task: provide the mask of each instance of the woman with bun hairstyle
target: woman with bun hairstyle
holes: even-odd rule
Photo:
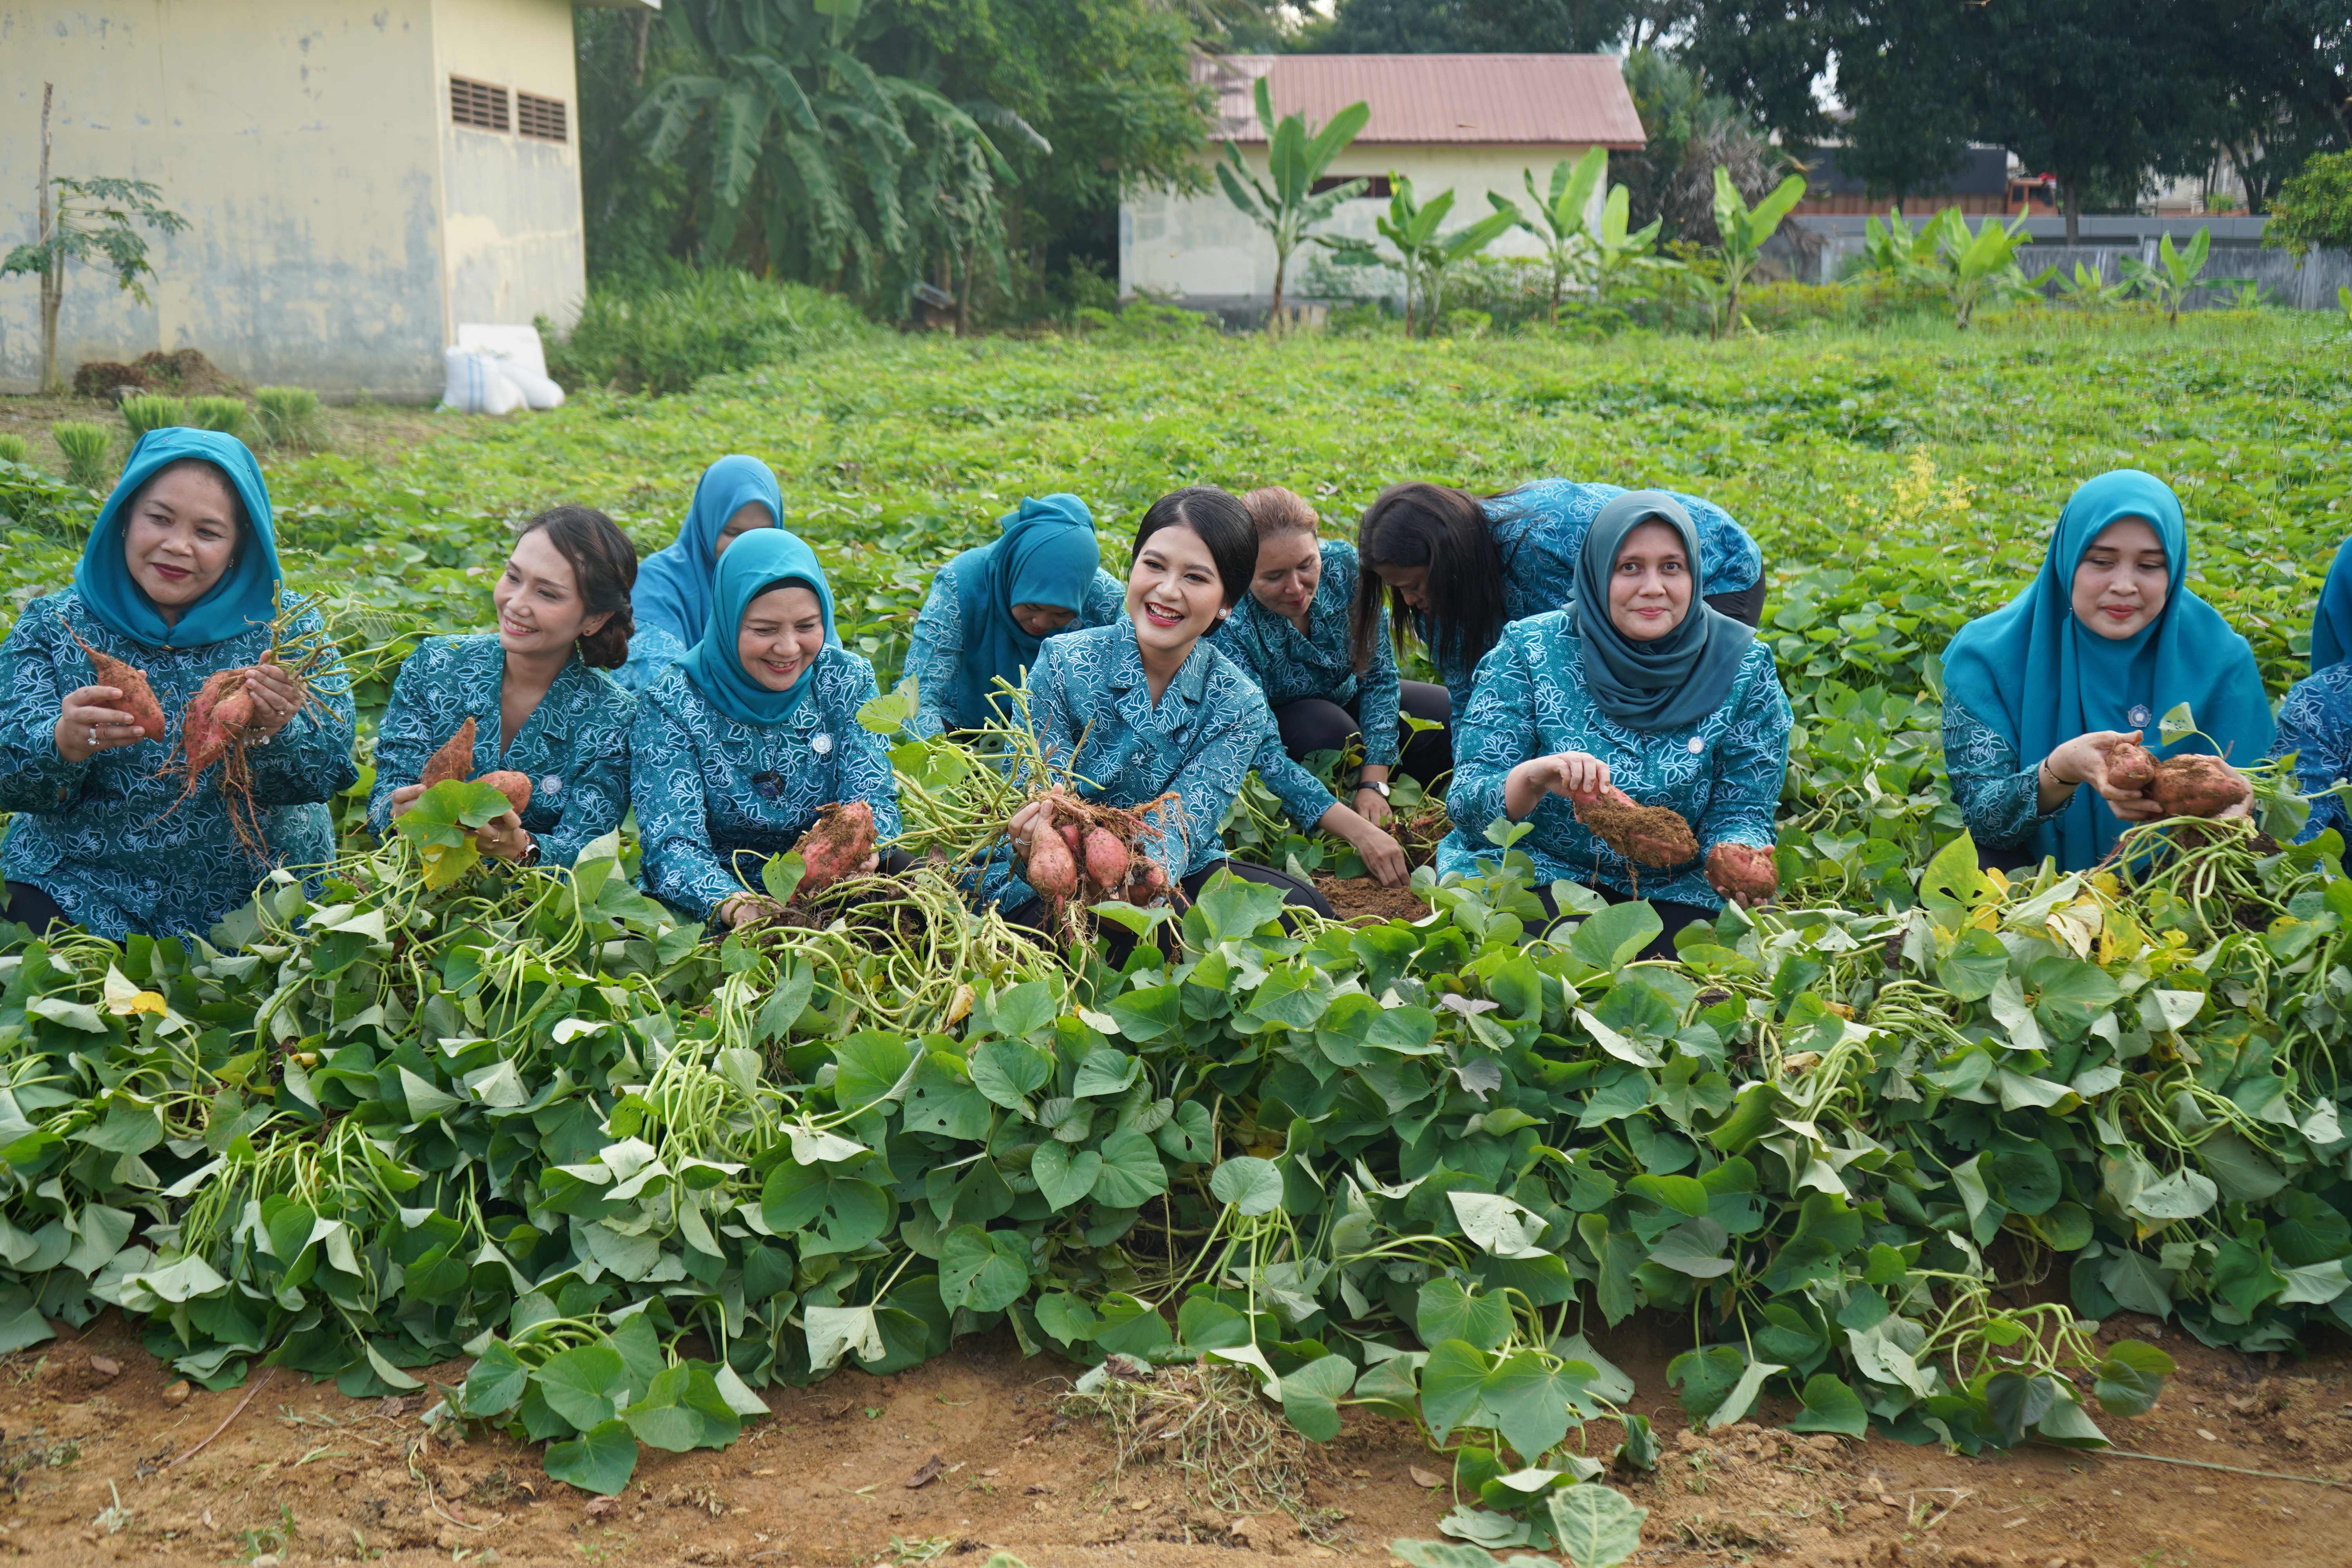
[[[630,639],[629,659],[614,675],[625,690],[641,693],[701,640],[710,611],[718,563],[736,540],[753,531],[782,528],[786,513],[774,472],[761,459],[736,453],[713,461],[698,480],[688,514],[674,542],[646,559],[631,598],[635,629]]]
[[[1437,850],[1438,873],[1476,875],[1501,858],[1485,833],[1498,817],[1531,826],[1515,847],[1533,858],[1538,896],[1552,912],[1551,881],[1583,881],[1612,902],[1647,899],[1665,926],[1649,956],[1672,956],[1675,931],[1759,892],[1742,867],[1770,863],[1792,720],[1769,647],[1706,602],[1701,534],[1685,509],[1666,491],[1623,493],[1603,507],[1582,539],[1570,606],[1509,623],[1477,670],[1475,691],[1457,728],[1457,760],[1447,806],[1456,826]],[[1682,865],[1637,867],[1603,841],[1576,814],[1602,798],[1675,811],[1690,826],[1695,850]]]
[[[1358,668],[1367,668],[1386,597],[1400,642],[1408,616],[1440,673],[1456,716],[1466,710],[1474,671],[1508,623],[1564,607],[1572,591],[1584,537],[1603,507],[1627,492],[1619,486],[1547,478],[1483,500],[1457,488],[1418,482],[1393,485],[1376,498],[1359,525],[1358,552],[1364,565],[1354,605],[1350,634]],[[1765,588],[1760,548],[1733,519],[1712,502],[1676,492],[1660,491],[1675,500],[1694,524],[1708,606],[1753,628],[1760,620]]]
[[[631,791],[644,852],[640,881],[647,893],[694,917],[731,928],[756,918],[772,907],[757,889],[767,858],[791,850],[828,804],[866,803],[881,843],[900,831],[895,780],[882,741],[857,721],[860,707],[879,696],[873,667],[834,637],[834,602],[828,579],[811,547],[789,531],[756,531],[733,545],[718,566],[711,610],[700,643],[646,691],[639,702],[631,742]]]
[[[2105,860],[2126,825],[2162,815],[2145,793],[2109,781],[2106,745],[2153,734],[2163,714],[2183,702],[2228,762],[2247,765],[2266,754],[2275,735],[2273,713],[2251,647],[2211,606],[2184,586],[2188,550],[2185,517],[2178,497],[2161,479],[2137,469],[2100,474],[2075,489],[2057,521],[2037,575],[2008,605],[1967,623],[1944,653],[1943,744],[1952,794],[1982,858],[1988,866],[2021,869],[2053,856],[2061,871],[2086,870]],[[2161,755],[2214,750],[2200,735],[2148,746]]]
[[[226,434],[169,426],[142,437],[92,528],[70,587],[30,601],[0,647],[0,810],[14,812],[0,858],[6,880],[5,919],[38,931],[61,921],[110,939],[202,934],[245,902],[271,868],[322,867],[335,852],[328,800],[354,783],[352,698],[341,675],[312,679],[305,702],[289,675],[268,661],[280,580],[270,504],[259,465],[243,443]],[[264,856],[242,841],[213,771],[183,800],[184,778],[165,772],[187,706],[212,674],[244,668],[255,705],[247,756]],[[163,734],[150,734],[127,703],[133,694],[100,681],[85,646],[142,670],[161,710]],[[320,616],[306,610],[289,628],[295,637],[321,632]]]
[[[424,791],[419,778],[429,758],[471,718],[477,728],[468,777],[497,770],[520,773],[532,783],[528,806],[493,818],[475,835],[483,854],[528,865],[571,866],[585,845],[618,828],[628,805],[628,735],[635,701],[610,675],[627,660],[632,637],[631,590],[638,574],[635,547],[604,512],[567,505],[541,512],[525,524],[493,589],[496,633],[426,637],[401,667],[377,734],[369,826],[383,836]]]
[[[1256,556],[1255,531],[1238,500],[1213,487],[1188,487],[1155,500],[1140,521],[1126,585],[1127,619],[1046,639],[1030,676],[1030,722],[1039,747],[1056,769],[1069,769],[1083,797],[1132,809],[1173,795],[1145,816],[1160,831],[1142,840],[1169,885],[1191,898],[1220,869],[1281,889],[1286,902],[1330,915],[1329,904],[1310,886],[1277,870],[1228,859],[1219,828],[1260,753],[1281,756],[1263,693],[1206,638],[1246,591]],[[998,860],[984,874],[982,891],[1024,923],[1040,924],[1043,905],[1006,860]],[[1051,830],[1040,802],[1013,816],[1008,837],[1024,850],[1036,832]]]

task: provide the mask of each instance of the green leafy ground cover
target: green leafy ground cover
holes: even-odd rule
[[[1629,963],[1656,926],[1639,906],[1592,911],[1548,948],[1504,940],[1517,885],[1438,889],[1423,922],[1283,932],[1261,889],[1222,886],[1121,972],[1026,945],[993,920],[953,920],[938,875],[869,889],[826,918],[712,944],[632,891],[618,840],[567,878],[480,872],[433,889],[409,841],[352,853],[314,900],[284,881],[204,942],[18,944],[0,956],[0,1251],[10,1282],[0,1345],[119,1304],[188,1375],[219,1385],[268,1359],[378,1392],[458,1353],[479,1357],[448,1409],[546,1442],[550,1473],[597,1491],[625,1485],[639,1450],[727,1442],[771,1381],[908,1365],[993,1326],[1076,1359],[1206,1357],[1257,1382],[1313,1437],[1363,1406],[1416,1421],[1455,1467],[1451,1535],[1491,1548],[1551,1544],[1562,1491],[1654,1450],[1638,1418],[1585,1438],[1631,1392],[1591,1338],[1645,1307],[1685,1316],[1693,1345],[1669,1374],[1694,1422],[1729,1424],[1771,1387],[1800,1398],[1805,1428],[1983,1446],[2097,1442],[2096,1412],[2146,1408],[2169,1362],[2080,1327],[2123,1309],[2176,1320],[2209,1342],[2291,1351],[2314,1320],[2352,1322],[2352,1143],[2341,1123],[2352,897],[2333,854],[2240,839],[2159,850],[2135,876],[1991,881],[1937,816],[1931,657],[1951,625],[2011,591],[2073,482],[2121,461],[2165,473],[2189,499],[2202,582],[2284,682],[2344,510],[2341,346],[2291,331],[2206,336],[2179,335],[1619,346],[1591,356],[1513,345],[1198,345],[1146,353],[1061,343],[899,344],[646,401],[587,396],[555,416],[460,431],[381,468],[326,457],[274,468],[301,585],[331,584],[362,638],[479,623],[509,521],[556,500],[593,500],[656,543],[710,455],[748,448],[777,463],[796,520],[836,568],[847,637],[893,666],[927,572],[1024,490],[1076,486],[1118,531],[1170,484],[1288,482],[1346,518],[1391,477],[1433,474],[1488,485],[1554,471],[1704,490],[1755,527],[1775,568],[1770,626],[1803,717],[1784,824],[1788,904],[1691,931],[1675,964]],[[9,469],[10,571],[31,592],[69,571],[76,500]],[[951,811],[969,760],[914,745],[898,757]]]

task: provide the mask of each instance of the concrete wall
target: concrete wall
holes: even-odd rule
[[[1123,204],[1120,212],[1120,290],[1123,297],[1150,291],[1203,305],[1263,305],[1271,299],[1276,258],[1270,239],[1214,185],[1203,195],[1180,197],[1166,192],[1141,192]],[[1488,191],[1509,196],[1525,210],[1528,205],[1521,172],[1534,170],[1538,190],[1547,190],[1553,164],[1582,155],[1583,146],[1489,145],[1467,144],[1351,147],[1330,172],[1339,177],[1396,174],[1411,178],[1416,197],[1424,204],[1450,187],[1457,194],[1444,229],[1452,230],[1489,215]],[[1386,198],[1363,197],[1345,203],[1318,232],[1378,241],[1376,220],[1388,213]],[[1543,249],[1534,236],[1516,229],[1495,242],[1487,254],[1534,256]],[[1293,254],[1286,290],[1294,293],[1316,249],[1305,247]],[[1243,148],[1244,162],[1264,180],[1267,153],[1262,145]],[[1591,206],[1596,220],[1605,179]]]
[[[439,121],[427,0],[133,0],[19,4],[0,3],[0,243],[36,239],[41,84],[54,82],[52,173],[147,178],[191,228],[152,247],[152,308],[142,308],[101,271],[70,268],[59,325],[59,367],[195,346],[233,374],[256,383],[289,381],[335,392],[421,393],[437,386],[445,321],[438,275]],[[0,390],[32,390],[39,371],[37,282],[14,277],[0,284]]]
[[[443,153],[446,287],[449,322],[473,322],[527,324],[541,313],[567,327],[575,317],[585,290],[583,227],[578,153],[578,111],[571,0],[435,0],[436,80],[445,97],[439,116]],[[567,107],[567,140],[563,143],[454,124],[446,101],[446,81],[454,74],[561,101]]]

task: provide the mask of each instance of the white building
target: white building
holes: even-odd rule
[[[58,337],[58,369],[193,346],[238,379],[397,397],[430,396],[442,385],[442,353],[462,322],[528,323],[538,313],[568,322],[585,291],[572,21],[573,4],[657,9],[656,0],[0,0],[0,250],[35,240],[43,87],[51,88],[52,174],[147,179],[190,228],[151,244],[150,308],[117,289],[110,274],[78,265],[68,269]],[[37,280],[0,279],[0,391],[34,390],[41,363]]]
[[[1390,176],[1405,176],[1423,203],[1451,188],[1456,195],[1447,230],[1489,215],[1489,191],[1528,205],[1522,172],[1532,170],[1538,191],[1548,189],[1551,168],[1594,147],[1630,152],[1644,145],[1644,132],[1614,57],[1562,55],[1232,56],[1202,62],[1202,76],[1218,90],[1222,134],[1263,179],[1267,166],[1266,141],[1254,108],[1255,81],[1265,76],[1277,118],[1302,110],[1317,127],[1356,100],[1370,106],[1368,126],[1330,168],[1329,178],[1369,177],[1375,183],[1370,195],[1344,203],[1322,232],[1377,240],[1376,218],[1387,215]],[[1267,237],[1213,184],[1203,195],[1140,192],[1121,205],[1119,236],[1121,295],[1153,294],[1207,308],[1262,309],[1271,300],[1276,256]],[[1539,255],[1536,237],[1517,229],[1494,244],[1491,255]],[[1296,294],[1314,247],[1294,253],[1286,289]]]

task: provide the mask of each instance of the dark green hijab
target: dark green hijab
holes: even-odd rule
[[[1570,629],[1582,639],[1585,686],[1601,710],[1615,722],[1638,731],[1664,731],[1695,724],[1723,704],[1755,634],[1748,626],[1707,606],[1696,525],[1681,504],[1665,491],[1643,490],[1622,494],[1602,506],[1584,537],[1568,610]],[[1650,520],[1664,522],[1677,530],[1689,564],[1692,594],[1687,613],[1669,633],[1649,642],[1632,640],[1615,626],[1609,615],[1609,584],[1627,535]]]

